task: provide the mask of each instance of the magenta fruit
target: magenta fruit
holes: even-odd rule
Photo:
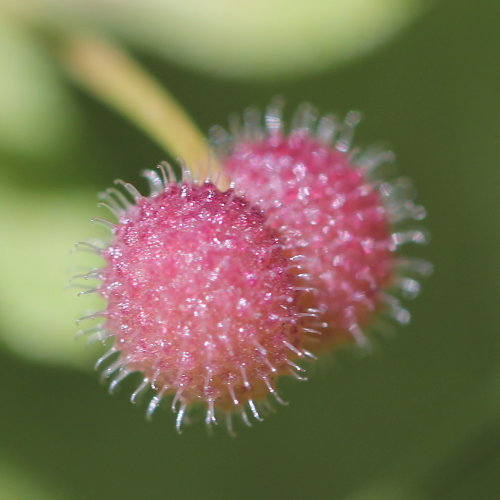
[[[298,312],[296,307],[300,288],[276,232],[267,225],[261,210],[251,205],[232,189],[222,192],[209,181],[199,184],[186,179],[178,185],[162,166],[160,176],[154,171],[144,172],[151,185],[151,195],[143,196],[132,185],[121,182],[126,194],[112,187],[102,196],[104,203],[116,216],[117,224],[97,219],[111,228],[112,238],[109,244],[95,248],[105,261],[105,266],[82,277],[101,279],[101,284],[94,290],[108,302],[105,310],[87,317],[103,317],[102,325],[90,329],[100,341],[110,336],[115,340],[109,351],[98,361],[99,366],[109,355],[116,357],[104,371],[104,377],[114,376],[110,390],[132,372],[141,372],[143,380],[132,396],[133,402],[142,390],[150,387],[156,392],[147,410],[150,416],[165,395],[173,395],[172,408],[177,410],[176,426],[179,431],[190,405],[197,403],[205,407],[207,425],[216,422],[217,414],[226,414],[228,429],[232,432],[231,413],[236,410],[249,425],[245,404],[257,420],[261,419],[259,406],[271,394],[280,402],[276,389],[276,379],[286,373],[301,379],[302,369],[294,360],[311,354],[301,347],[300,320],[309,313]]]
[[[312,288],[300,298],[301,307],[315,310],[319,316],[305,328],[308,333],[321,333],[316,349],[320,349],[353,338],[359,345],[366,346],[368,342],[365,332],[378,311],[385,311],[400,323],[407,323],[410,317],[392,290],[400,289],[403,295],[415,296],[420,288],[416,276],[430,272],[430,264],[418,259],[404,259],[398,255],[398,248],[406,242],[423,243],[426,239],[425,231],[405,225],[407,220],[422,220],[426,211],[412,200],[410,182],[403,178],[388,182],[377,178],[376,171],[383,164],[392,160],[392,153],[373,149],[363,153],[351,148],[354,129],[359,120],[359,114],[351,111],[342,124],[329,114],[318,120],[312,107],[304,104],[296,113],[289,131],[285,130],[280,103],[275,102],[267,110],[263,127],[257,111],[250,110],[245,114],[243,127],[233,120],[230,134],[217,127],[212,130],[212,139],[227,175],[236,182],[239,191],[251,202],[262,208],[270,225],[277,230],[283,240],[285,250],[300,261],[301,269],[298,278],[302,286]]]

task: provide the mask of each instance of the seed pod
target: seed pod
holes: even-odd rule
[[[196,403],[206,408],[206,424],[211,425],[221,413],[226,413],[228,429],[232,432],[231,413],[236,410],[248,424],[245,404],[257,420],[261,419],[259,406],[270,393],[280,402],[276,389],[276,379],[283,374],[296,374],[294,369],[302,369],[292,359],[304,356],[299,335],[301,316],[296,309],[299,290],[277,233],[267,225],[261,210],[250,204],[232,189],[222,192],[209,181],[199,184],[186,179],[178,185],[162,166],[160,175],[153,171],[144,172],[153,190],[149,196],[143,196],[132,185],[118,181],[125,192],[110,188],[103,196],[104,203],[118,218],[117,224],[98,219],[112,229],[112,240],[103,248],[92,246],[105,260],[104,268],[87,277],[99,277],[102,283],[95,290],[108,301],[105,310],[90,317],[103,316],[102,328],[97,331],[100,340],[108,336],[115,338],[111,349],[98,363],[109,355],[115,358],[104,371],[104,378],[115,374],[111,389],[130,373],[140,371],[144,378],[132,398],[133,402],[141,390],[151,387],[155,392],[148,409],[148,415],[152,414],[164,396],[173,395],[172,408],[177,411],[176,425],[179,432],[189,405]]]
[[[426,235],[421,229],[407,228],[405,221],[409,219],[421,220],[425,215],[425,210],[413,202],[411,184],[405,179],[388,182],[377,178],[377,168],[393,159],[390,152],[374,149],[361,153],[351,147],[354,129],[360,118],[359,113],[350,112],[342,124],[330,114],[318,119],[313,108],[307,104],[300,107],[293,118],[290,131],[286,130],[281,114],[281,103],[275,101],[267,110],[264,127],[257,111],[247,110],[242,125],[233,119],[229,134],[219,127],[213,130],[212,139],[228,176],[234,180],[243,195],[263,209],[270,225],[279,232],[287,252],[300,260],[297,273],[305,292],[300,301],[301,308],[316,312],[319,317],[309,322],[306,332],[321,334],[319,341],[310,346],[319,350],[353,338],[361,347],[369,344],[365,332],[378,311],[384,311],[400,323],[409,322],[409,312],[401,306],[398,296],[388,293],[399,288],[406,296],[415,296],[419,290],[419,284],[410,274],[427,274],[430,270],[429,263],[399,258],[397,248],[407,242],[423,243]]]

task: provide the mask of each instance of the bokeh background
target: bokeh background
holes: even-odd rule
[[[256,499],[332,498],[342,500],[491,500],[500,498],[500,358],[499,300],[500,158],[499,36],[500,2],[489,0],[332,0],[204,1],[0,0],[0,499]],[[434,236],[430,247],[405,251],[432,260],[436,273],[424,283],[424,293],[411,306],[414,320],[391,339],[380,339],[371,357],[346,349],[317,364],[308,383],[283,382],[281,391],[292,404],[250,430],[240,426],[237,439],[230,439],[222,429],[210,438],[201,424],[190,426],[181,437],[174,433],[172,414],[163,408],[150,424],[144,421],[145,403],[132,407],[127,398],[138,380],[130,376],[116,395],[110,397],[91,366],[101,347],[86,347],[83,339],[76,341],[74,319],[96,304],[65,289],[70,271],[90,257],[70,254],[74,242],[100,234],[87,220],[98,214],[95,195],[119,176],[142,186],[137,173],[168,157],[134,127],[69,82],[59,62],[53,38],[85,28],[96,29],[120,40],[183,104],[203,130],[252,104],[263,108],[274,94],[285,95],[290,109],[307,100],[323,111],[361,109],[366,117],[357,134],[357,145],[385,141],[397,154],[399,172],[413,178],[429,214],[426,225]]]

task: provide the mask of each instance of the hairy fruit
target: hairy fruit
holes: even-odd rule
[[[424,243],[425,235],[421,230],[407,229],[402,232],[393,225],[408,219],[422,219],[425,215],[423,208],[415,204],[407,194],[411,188],[405,178],[392,183],[375,179],[373,173],[378,166],[392,159],[390,152],[373,150],[363,153],[350,149],[354,128],[359,120],[359,113],[348,113],[345,123],[340,123],[332,116],[325,116],[318,121],[311,106],[304,105],[297,111],[289,131],[285,129],[279,105],[273,103],[265,115],[265,127],[261,126],[258,112],[250,110],[246,113],[243,127],[232,124],[232,135],[216,128],[213,137],[226,173],[236,184],[245,197],[262,208],[270,225],[279,232],[288,253],[302,258],[299,280],[311,289],[301,297],[301,306],[316,310],[319,317],[309,324],[308,331],[318,331],[322,334],[316,347],[320,349],[351,338],[364,347],[368,341],[364,331],[371,323],[376,312],[385,310],[402,324],[409,320],[409,313],[401,305],[397,297],[389,294],[388,290],[401,287],[408,296],[418,292],[418,282],[400,273],[402,264],[427,271],[428,263],[402,261],[396,252],[400,244],[410,241]]]
[[[147,412],[151,414],[164,395],[173,395],[172,407],[177,410],[177,426],[179,430],[189,405],[199,403],[205,407],[207,424],[214,422],[219,411],[229,416],[236,409],[248,424],[245,404],[256,419],[260,420],[259,405],[271,393],[280,401],[275,388],[277,378],[283,374],[293,374],[300,378],[294,369],[303,370],[292,361],[309,353],[301,348],[299,323],[302,316],[296,309],[299,290],[277,233],[267,225],[260,209],[254,207],[232,190],[221,192],[210,181],[198,184],[186,180],[179,184],[170,179],[163,168],[164,179],[151,170],[145,173],[152,186],[151,196],[142,196],[132,185],[123,183],[125,189],[135,199],[132,205],[119,190],[111,189],[104,195],[106,205],[118,216],[117,224],[110,223],[113,235],[109,244],[100,251],[106,265],[96,273],[101,282],[96,291],[107,300],[106,310],[94,315],[104,317],[101,337],[114,337],[114,344],[104,358],[113,354],[117,357],[104,371],[105,376],[116,375],[112,388],[130,373],[139,371],[144,375],[140,390],[151,387],[156,393]]]

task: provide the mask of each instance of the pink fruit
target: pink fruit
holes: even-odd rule
[[[216,412],[226,412],[231,431],[231,411],[238,410],[247,424],[246,404],[256,419],[261,419],[257,406],[271,393],[279,400],[275,387],[279,374],[293,374],[300,378],[293,370],[302,369],[291,360],[310,353],[301,349],[298,327],[301,315],[296,310],[297,294],[296,279],[276,232],[266,225],[262,212],[231,190],[222,193],[209,181],[198,185],[185,180],[177,185],[162,168],[163,179],[151,170],[145,173],[152,186],[151,196],[142,196],[132,185],[121,183],[136,202],[131,204],[120,191],[111,188],[104,196],[107,205],[117,216],[118,224],[111,224],[113,235],[111,242],[100,252],[105,261],[104,267],[93,274],[103,280],[97,290],[107,301],[106,310],[91,317],[103,316],[101,337],[110,336],[115,339],[112,348],[99,362],[116,353],[116,359],[104,370],[104,377],[116,373],[111,389],[130,373],[137,371],[143,373],[143,381],[131,400],[143,389],[150,387],[156,392],[148,409],[150,415],[165,395],[173,395],[172,407],[177,410],[178,431],[190,403],[199,403],[206,408],[206,421],[208,425],[216,421]]]
[[[377,180],[374,175],[376,168],[391,159],[390,153],[372,150],[362,154],[350,148],[354,128],[360,118],[356,112],[348,113],[345,123],[338,123],[333,116],[326,116],[317,121],[312,108],[305,104],[295,114],[290,132],[285,131],[279,104],[273,103],[267,111],[263,129],[257,111],[248,110],[242,128],[233,122],[231,136],[218,127],[214,129],[212,136],[225,170],[248,200],[263,209],[269,224],[278,231],[289,255],[302,256],[299,278],[302,287],[311,289],[302,295],[301,305],[317,312],[319,316],[305,331],[322,334],[317,348],[329,347],[333,344],[353,337],[358,344],[367,345],[364,331],[371,323],[376,312],[383,309],[403,324],[409,320],[409,313],[401,306],[398,298],[389,294],[388,289],[400,287],[407,295],[417,294],[419,283],[411,277],[403,277],[401,270],[405,267],[416,274],[429,272],[429,266],[425,261],[401,259],[396,252],[400,244],[410,241],[418,243],[425,241],[424,232],[412,229],[394,229],[394,224],[409,219],[422,219],[426,212],[407,197],[406,191],[411,187],[405,179],[388,182]]]

